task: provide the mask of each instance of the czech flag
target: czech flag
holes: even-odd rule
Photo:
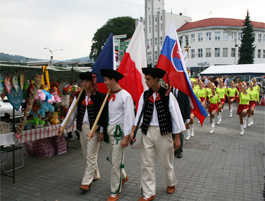
[[[175,26],[173,21],[171,21],[167,36],[166,36],[161,53],[159,57],[158,62],[156,67],[164,70],[168,73],[164,77],[164,79],[168,84],[173,86],[188,95],[191,101],[191,107],[196,110],[194,111],[202,126],[204,120],[207,115],[207,113],[194,93],[191,86],[188,76],[187,71],[182,52],[178,38]],[[167,76],[168,74],[168,80]]]
[[[142,72],[142,67],[147,67],[146,54],[145,38],[144,35],[143,24],[139,21],[138,24],[124,55],[122,60],[118,69],[118,73],[119,72],[124,75],[123,79],[120,80],[119,83],[121,87],[130,93],[136,105],[136,110],[137,110],[140,97],[144,90],[147,90],[147,85],[146,87],[144,75]]]
[[[105,44],[96,61],[93,67],[92,72],[97,74],[97,83],[98,91],[105,94],[108,90],[107,86],[104,83],[104,78],[105,77],[101,76],[100,69],[116,69],[115,64],[115,58],[113,42],[113,34],[111,33],[108,38]]]

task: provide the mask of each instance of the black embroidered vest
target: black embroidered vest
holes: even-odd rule
[[[144,109],[143,120],[143,122],[141,128],[143,134],[147,134],[147,131],[151,121],[153,110],[154,104],[156,105],[157,113],[160,129],[161,135],[164,135],[172,132],[172,125],[171,118],[169,110],[169,95],[165,95],[167,91],[165,88],[161,87],[160,88],[157,95],[156,100],[153,99],[153,93],[151,89],[151,94],[148,98],[147,102]],[[144,91],[144,100],[146,99],[148,91]]]
[[[87,110],[87,112],[89,120],[90,128],[92,128],[98,112],[100,108],[100,106],[102,102],[103,94],[102,94],[98,92],[97,91],[95,95],[91,94],[90,99],[90,100],[86,106],[85,96],[85,92],[83,92],[78,103],[77,108],[77,130],[82,131],[82,127],[84,115],[86,110]],[[77,93],[77,95],[76,98],[78,95]]]

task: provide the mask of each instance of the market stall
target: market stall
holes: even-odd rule
[[[15,116],[8,118],[0,118],[10,126],[7,130],[0,129],[0,136],[1,146],[3,143],[5,134],[12,131],[10,136],[16,141],[14,142],[24,146],[26,155],[29,156],[50,157],[54,154],[64,154],[67,150],[64,134],[63,136],[58,136],[60,123],[65,117],[71,101],[71,97],[78,92],[78,74],[81,72],[91,71],[91,68],[85,67],[74,68],[47,66],[28,66],[5,64],[0,64],[1,73],[0,76],[0,91],[1,99],[7,99],[13,107],[13,111],[23,109],[23,115],[17,124],[15,121]],[[71,132],[75,130],[75,124],[65,132],[66,133]]]

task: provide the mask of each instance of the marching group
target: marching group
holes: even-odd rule
[[[136,114],[133,100],[130,94],[119,86],[119,80],[123,78],[123,75],[117,71],[108,69],[101,69],[100,72],[104,79],[104,83],[110,91],[105,95],[97,91],[95,76],[89,72],[80,74],[81,83],[83,90],[75,96],[68,113],[60,128],[60,132],[63,132],[63,128],[67,129],[76,121],[76,127],[80,134],[80,141],[83,154],[86,160],[86,169],[81,184],[79,188],[84,191],[89,191],[93,181],[100,179],[100,175],[97,160],[99,147],[101,141],[105,141],[108,147],[107,158],[111,165],[110,190],[111,194],[106,201],[118,201],[123,185],[130,179],[126,173],[124,164],[125,148],[131,143],[136,141],[135,133],[139,124],[141,129],[141,181],[140,185],[142,196],[138,201],[150,201],[155,199],[156,189],[155,168],[156,158],[157,156],[164,170],[167,185],[166,189],[167,193],[171,194],[175,192],[176,179],[173,162],[175,152],[178,158],[182,158],[183,137],[184,139],[183,131],[187,131],[186,141],[192,136],[194,136],[194,112],[190,106],[189,97],[179,90],[172,88],[165,88],[160,85],[159,80],[163,77],[166,72],[158,68],[142,68],[148,90],[143,92],[139,101]],[[238,102],[238,113],[240,117],[241,133],[243,136],[246,123],[246,115],[248,115],[249,123],[250,127],[253,123],[253,119],[255,104],[258,100],[257,87],[255,81],[250,84],[248,91],[245,83],[231,83],[231,88],[226,88],[223,83],[223,79],[219,79],[218,86],[209,81],[207,84],[197,79],[192,78],[191,81],[193,90],[203,106],[207,108],[209,112],[212,128],[210,133],[214,133],[215,121],[215,113],[217,113],[218,124],[222,123],[222,111],[225,100],[225,96],[229,97],[229,101],[230,117],[232,117],[233,105],[234,101]],[[90,130],[96,121],[95,132]],[[97,114],[101,112],[100,118]]]
[[[210,116],[210,120],[211,128],[210,133],[214,133],[215,123],[215,114],[217,114],[217,125],[221,124],[223,114],[222,114],[225,101],[228,100],[229,108],[229,117],[232,118],[233,116],[233,107],[235,101],[237,109],[237,115],[239,115],[240,129],[240,134],[244,136],[244,130],[247,126],[251,127],[254,123],[254,114],[255,108],[259,103],[259,97],[260,87],[257,83],[255,78],[249,84],[249,88],[245,82],[238,81],[236,84],[232,81],[229,83],[230,87],[227,86],[222,78],[213,79],[208,81],[206,85],[202,80],[191,78],[191,82],[193,90],[195,94],[200,101],[203,106],[208,110],[208,116]],[[194,136],[194,131],[191,129],[190,133],[187,129],[187,141],[193,134]],[[195,116],[191,114],[191,120]],[[193,126],[190,127],[193,128]]]

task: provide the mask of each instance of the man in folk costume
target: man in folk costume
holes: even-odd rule
[[[177,100],[171,92],[160,86],[159,79],[163,77],[165,73],[164,70],[157,68],[142,68],[142,70],[145,75],[146,83],[149,89],[142,94],[139,102],[138,109],[133,129],[130,137],[133,142],[137,139],[133,139],[134,132],[142,110],[143,110],[143,117],[140,122],[142,135],[141,136],[141,187],[143,195],[138,201],[147,201],[154,200],[156,192],[155,166],[156,156],[157,155],[164,169],[167,186],[167,191],[170,195],[175,192],[176,178],[174,171],[173,161],[174,157],[174,152],[180,148],[180,133],[186,129],[184,123]],[[173,142],[172,135],[172,134],[176,136]],[[143,107],[145,99],[147,104]]]
[[[99,145],[103,138],[103,127],[97,129],[95,133],[95,137],[89,141],[87,141],[87,135],[89,131],[92,127],[104,98],[104,94],[100,93],[101,92],[96,91],[96,77],[93,82],[94,73],[93,78],[91,72],[80,73],[81,84],[84,89],[78,102],[75,108],[66,125],[65,129],[68,129],[73,123],[75,119],[77,124],[76,128],[80,133],[80,141],[83,154],[86,160],[86,167],[85,171],[80,188],[85,191],[88,191],[90,188],[93,180],[99,180],[100,176],[98,168],[97,160]],[[62,124],[60,131],[62,131],[62,128],[66,122],[71,111],[73,106],[77,100],[79,93],[74,97],[73,102],[65,119]],[[98,133],[101,132],[101,134]]]
[[[130,94],[125,90],[121,88],[119,84],[119,80],[123,78],[122,74],[114,70],[108,69],[101,69],[100,71],[102,76],[104,77],[104,82],[108,89],[110,89],[110,96],[108,100],[108,104],[106,104],[103,112],[102,117],[107,125],[104,128],[104,140],[108,142],[109,150],[108,155],[109,153],[108,159],[112,165],[111,174],[111,182],[110,186],[111,190],[111,194],[107,200],[108,201],[115,201],[119,199],[119,194],[122,189],[122,185],[129,179],[124,169],[124,148],[128,146],[129,138],[134,121],[135,116],[134,111],[134,107],[133,100]]]

